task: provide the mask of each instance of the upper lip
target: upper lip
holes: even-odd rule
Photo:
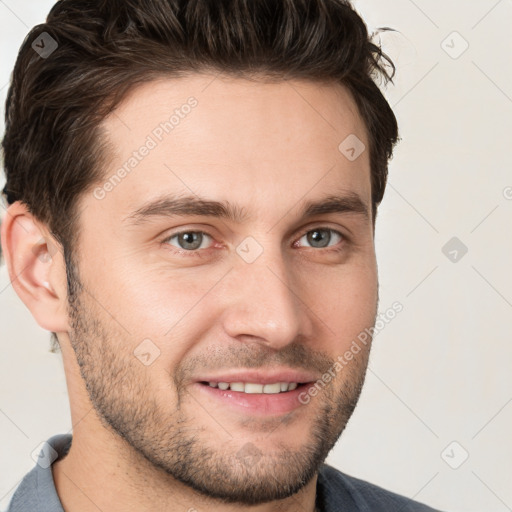
[[[206,374],[195,380],[198,382],[223,382],[232,383],[237,382],[250,383],[269,384],[279,382],[309,383],[318,380],[318,377],[312,373],[301,370],[285,369],[269,371],[247,369],[247,370],[240,369],[216,374]]]

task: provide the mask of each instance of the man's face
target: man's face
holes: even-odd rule
[[[337,148],[343,140],[355,134],[368,147],[366,131],[349,94],[344,88],[296,81],[271,84],[195,74],[187,79],[154,81],[135,90],[103,124],[116,151],[103,181],[82,198],[80,246],[75,259],[84,291],[70,299],[71,327],[69,335],[90,398],[101,421],[127,442],[127,460],[139,454],[160,469],[201,492],[230,502],[261,503],[291,495],[310,481],[343,430],[358,400],[368,359],[368,345],[340,370],[335,364],[361,332],[374,325],[377,303],[377,276],[371,216],[370,164],[368,150],[351,160]],[[228,204],[237,217],[219,216],[212,206],[200,212],[184,204],[184,197]],[[148,207],[153,201],[182,199],[180,209]],[[331,377],[314,396],[307,391],[330,370]],[[166,131],[162,126],[178,108]],[[304,211],[314,203],[316,211]]]

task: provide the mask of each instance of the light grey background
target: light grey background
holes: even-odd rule
[[[354,3],[372,31],[386,25],[399,31],[381,35],[381,44],[397,65],[396,83],[385,92],[398,118],[402,140],[391,163],[389,185],[379,212],[376,236],[380,280],[381,312],[397,300],[405,309],[376,336],[366,384],[358,408],[328,462],[351,474],[450,512],[499,512],[512,510],[512,274],[510,270],[512,259],[512,85],[511,54],[512,1],[359,0]],[[61,355],[49,353],[49,334],[39,328],[10,286],[4,265],[0,270],[1,357],[0,362],[0,509],[4,509],[22,476],[35,465],[30,455],[39,444],[54,434],[69,431],[71,426]],[[0,73],[2,116],[9,78],[18,49],[29,28],[43,21],[53,1],[0,0],[0,31],[2,55]],[[459,247],[442,248],[455,236]],[[461,243],[469,250],[462,258]]]

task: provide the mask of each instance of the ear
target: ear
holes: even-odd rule
[[[67,332],[69,328],[67,313],[67,286],[65,264],[61,247],[43,224],[36,220],[23,203],[17,201],[7,209],[1,228],[1,243],[11,283],[17,294],[30,311],[38,324],[44,329],[54,332]]]

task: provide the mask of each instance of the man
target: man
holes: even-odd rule
[[[74,435],[53,436],[42,450],[40,460],[16,490],[8,511],[299,511],[427,511],[433,509],[344,474],[323,463],[354,411],[363,384],[372,340],[359,335],[371,331],[377,314],[378,286],[374,242],[375,216],[384,192],[388,161],[398,137],[396,119],[373,79],[378,74],[389,80],[384,64],[387,58],[370,40],[365,25],[347,1],[280,2],[131,0],[61,0],[52,8],[46,24],[33,28],[20,51],[8,97],[4,147],[8,212],[2,224],[2,246],[13,287],[42,328],[49,330],[62,352],[70,400]],[[362,340],[352,360],[339,362],[355,339]]]

